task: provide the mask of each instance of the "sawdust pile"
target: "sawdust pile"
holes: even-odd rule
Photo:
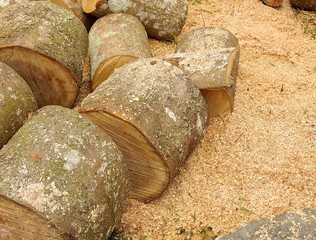
[[[223,27],[234,33],[239,40],[241,52],[234,111],[231,115],[212,119],[204,138],[196,150],[189,158],[168,190],[156,201],[146,204],[131,200],[122,221],[123,236],[127,239],[205,239],[229,233],[244,224],[261,218],[280,214],[286,211],[309,207],[316,208],[316,53],[316,40],[309,34],[304,33],[304,27],[296,14],[296,10],[292,9],[288,0],[284,1],[282,8],[276,9],[267,6],[258,0],[202,0],[201,4],[190,3],[187,22],[179,38],[192,29],[205,26]],[[175,44],[159,42],[152,40],[151,43],[155,56],[173,52]]]

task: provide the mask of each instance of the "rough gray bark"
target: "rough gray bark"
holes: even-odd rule
[[[30,208],[35,212],[46,218],[48,222],[56,227],[60,233],[65,233],[74,239],[87,240],[106,239],[119,221],[123,211],[128,192],[128,184],[126,167],[122,159],[122,155],[114,143],[104,131],[73,110],[57,106],[46,106],[22,127],[0,151],[0,194],[26,207]],[[24,222],[29,220],[21,217],[17,222]],[[48,223],[40,228],[50,227]],[[36,223],[30,222],[30,228]],[[15,231],[8,227],[7,231]],[[0,219],[5,217],[0,214]]]
[[[147,34],[141,22],[135,17],[131,15],[122,13],[115,14],[111,14],[103,17],[97,20],[92,27],[89,33],[89,47],[91,67],[92,85],[93,90],[113,73],[116,68],[120,67],[128,62],[136,59],[140,57],[150,57],[152,56],[148,39]]]
[[[305,10],[316,11],[316,0],[290,0],[291,5],[298,8]]]
[[[144,25],[149,36],[159,39],[174,39],[181,31],[184,25],[187,16],[188,6],[187,0],[149,1],[151,0],[123,0],[119,1],[115,0],[82,0],[82,4],[83,10],[87,13],[100,17],[110,13],[127,13],[136,16]]]
[[[184,36],[179,42],[176,49],[175,60],[174,62],[188,74],[198,86],[206,100],[209,106],[210,116],[217,116],[224,113],[231,112],[233,109],[239,60],[240,50],[238,41],[234,34],[223,28],[206,27],[193,30]],[[172,55],[168,57],[172,59]]]
[[[94,92],[84,99],[78,111],[104,129],[113,139],[122,151],[129,170],[131,185],[131,197],[146,202],[154,199],[161,195],[171,181],[180,166],[195,147],[203,135],[207,122],[208,117],[207,106],[199,90],[189,78],[178,68],[167,62],[157,59],[139,59],[125,65],[113,73],[108,80],[102,83]]]
[[[37,100],[39,106],[44,106],[50,104],[54,104],[69,107],[73,105],[78,93],[78,86],[80,85],[84,58],[86,56],[88,44],[88,38],[86,30],[81,21],[68,11],[52,3],[36,1],[37,2],[26,2],[11,5],[0,8],[0,60],[6,63],[22,76],[32,90]]]
[[[32,112],[37,110],[37,106],[35,98],[31,90],[24,80],[18,75],[15,71],[5,64],[0,62],[0,148],[6,143],[23,124]]]

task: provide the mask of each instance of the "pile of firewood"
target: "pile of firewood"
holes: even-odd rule
[[[113,1],[90,1],[51,0],[47,1],[10,1],[10,5],[0,4],[0,148],[0,239],[107,239],[120,220],[127,198],[133,198],[143,202],[148,202],[159,197],[169,185],[182,164],[202,139],[209,117],[230,113],[233,109],[239,54],[239,46],[236,37],[226,29],[209,27],[191,31],[179,41],[174,54],[158,57],[152,56],[148,37],[171,40],[181,32],[187,13],[187,1],[181,0],[156,2],[139,0]],[[81,101],[83,87],[92,92]]]

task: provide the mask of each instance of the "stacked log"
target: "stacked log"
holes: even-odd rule
[[[28,84],[32,90],[37,100],[39,107],[52,104],[70,107],[74,104],[78,93],[78,86],[80,85],[84,58],[86,56],[88,45],[88,36],[85,28],[81,21],[68,11],[52,3],[41,1],[35,2],[26,2],[11,5],[0,8],[0,60],[8,65],[16,71]]]
[[[37,106],[35,98],[31,90],[25,82],[15,71],[5,64],[0,62],[0,148],[6,143],[23,124],[26,119],[28,118],[31,113],[37,110]]]
[[[157,59],[138,59],[118,69],[91,94],[84,99],[79,108],[79,112],[99,126],[112,137],[122,152],[128,168],[131,185],[131,197],[144,202],[150,201],[160,196],[172,180],[180,166],[195,147],[203,135],[207,123],[208,115],[207,106],[199,90],[189,78],[178,68],[167,62]]]
[[[91,67],[92,88],[93,90],[111,75],[115,69],[120,67],[129,62],[141,57],[145,58],[152,56],[148,39],[146,32],[141,22],[135,17],[131,15],[122,13],[118,13],[116,14],[111,14],[103,17],[97,20],[92,27],[89,33],[89,47]]]
[[[54,239],[61,239],[59,235],[69,239],[83,239],[88,240],[107,239],[115,226],[119,223],[128,193],[128,184],[126,168],[121,153],[111,139],[98,127],[73,110],[57,106],[48,106],[43,108],[15,134],[11,140],[0,150],[0,211],[1,227],[0,236],[11,236],[3,239],[51,239],[47,237],[58,233]],[[24,238],[25,233],[29,238]],[[16,219],[11,216],[18,216]]]
[[[82,9],[87,13],[99,17],[112,13],[126,13],[137,17],[144,25],[149,36],[159,39],[174,39],[181,31],[184,25],[187,16],[188,6],[187,0],[161,1],[126,0],[122,1],[110,0],[82,0]]]
[[[191,31],[182,38],[177,45],[176,54],[167,56],[166,55],[165,60],[169,61],[184,70],[184,72],[190,76],[200,90],[206,101],[208,103],[210,116],[218,116],[222,114],[230,113],[233,109],[235,92],[240,50],[237,38],[229,31],[223,28],[207,27]]]

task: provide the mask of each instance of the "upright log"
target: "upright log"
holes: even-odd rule
[[[16,206],[11,202],[0,204],[0,218],[3,222],[12,221],[10,225],[0,223],[2,232],[7,232],[16,239],[21,239],[21,235],[25,232],[34,233],[34,237],[28,239],[43,239],[55,233],[57,227],[59,235],[63,235],[69,239],[88,240],[107,239],[119,221],[123,211],[128,192],[128,184],[126,167],[122,159],[121,153],[111,139],[98,127],[73,110],[57,106],[46,106],[22,127],[0,151],[0,198],[10,199],[20,205]],[[25,208],[24,212],[29,212],[24,216],[18,215],[21,208]],[[36,215],[44,217],[47,221],[41,221]],[[19,218],[11,219],[10,216],[19,216]],[[41,232],[34,232],[34,226]],[[46,230],[47,234],[41,235]],[[57,234],[56,239],[60,239]]]
[[[152,56],[148,39],[147,34],[141,22],[135,17],[131,15],[122,13],[115,14],[111,14],[98,19],[92,27],[89,33],[89,47],[91,67],[92,85],[93,90],[111,75],[115,69],[120,67],[127,63],[140,57],[150,57]]]
[[[167,62],[157,59],[139,59],[121,67],[116,71],[91,94],[85,98],[78,109],[85,116],[105,130],[113,139],[121,150],[128,167],[131,185],[131,197],[144,202],[152,200],[160,196],[172,180],[180,166],[197,144],[203,135],[207,122],[208,117],[207,106],[199,90],[189,78],[178,68]]]
[[[166,59],[168,59],[184,70],[196,84],[199,88],[207,103],[208,103],[210,116],[216,116],[231,112],[233,109],[239,60],[240,49],[238,41],[234,34],[224,28],[206,27],[192,30],[180,40],[177,46],[175,55],[167,56]]]
[[[187,16],[188,6],[187,0],[160,1],[128,0],[116,1],[118,0],[82,0],[82,7],[84,11],[97,17],[100,17],[110,13],[127,13],[136,16],[144,25],[149,36],[159,39],[174,39],[181,31],[184,25]]]
[[[84,58],[86,56],[88,45],[88,37],[86,29],[80,20],[63,8],[52,3],[41,1],[35,2],[24,2],[7,6],[0,8],[0,61],[4,62],[14,69],[28,83],[34,94],[40,107],[51,104],[61,105],[66,107],[70,107],[74,104],[78,91],[78,86],[80,85]]]
[[[37,106],[35,98],[31,90],[24,80],[18,75],[15,71],[5,64],[0,62],[0,148],[6,143],[23,124],[32,112],[37,110]]]

